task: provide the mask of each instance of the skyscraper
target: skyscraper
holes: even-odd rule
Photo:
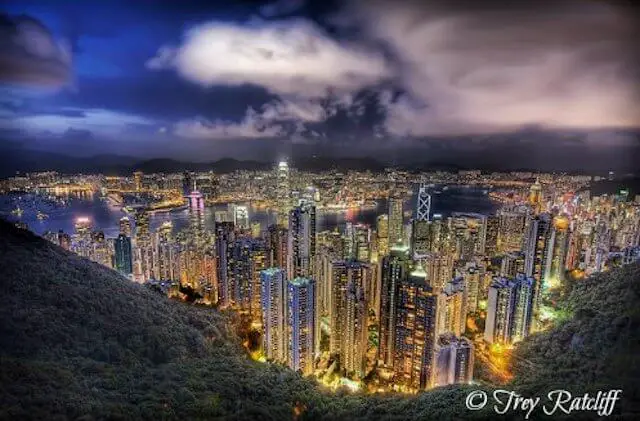
[[[548,245],[549,250],[546,256],[544,271],[543,282],[540,288],[557,287],[564,281],[565,266],[570,234],[570,221],[565,215],[554,217]]]
[[[488,301],[484,337],[485,341],[492,343],[511,344],[521,340],[528,336],[532,325],[535,284],[535,279],[520,274],[515,279],[495,278],[489,289]]]
[[[379,346],[379,359],[387,367],[392,367],[394,362],[395,334],[395,329],[397,314],[398,293],[401,281],[408,276],[409,267],[410,263],[409,248],[402,246],[395,246],[391,248],[389,256],[385,256],[382,261],[381,278],[380,307]]]
[[[456,278],[447,283],[440,292],[438,314],[438,334],[450,332],[457,336],[461,336],[465,332],[467,308],[464,278]]]
[[[527,218],[529,210],[525,207],[504,207],[498,211],[499,224],[498,247],[498,253],[511,252],[521,251],[523,243]]]
[[[417,197],[416,214],[416,221],[429,221],[430,219],[431,197],[428,192],[427,186],[424,184],[420,184]]]
[[[468,384],[473,378],[474,356],[474,348],[472,342],[466,338],[457,337],[449,333],[439,336],[437,341],[435,351],[436,357],[436,367],[435,386],[444,386],[452,384]]]
[[[114,257],[116,270],[126,276],[131,276],[133,271],[131,238],[122,233],[114,240],[115,257]]]
[[[119,226],[120,234],[123,234],[128,237],[131,237],[132,233],[131,221],[130,220],[127,216],[123,216],[119,221]]]
[[[394,383],[409,391],[423,390],[432,387],[435,379],[434,352],[437,328],[438,295],[433,293],[431,286],[425,281],[426,274],[419,266],[400,282],[397,304],[397,316],[395,325],[394,372]]]
[[[342,366],[347,372],[353,374],[357,377],[362,377],[364,373],[365,355],[368,343],[367,331],[368,314],[367,289],[371,287],[373,273],[368,263],[353,261],[336,260],[330,263],[330,299],[329,320],[331,332],[330,341],[330,353],[339,354]]]
[[[528,204],[530,205],[532,209],[534,214],[539,214],[542,210],[543,200],[542,191],[542,187],[537,177],[535,182],[530,188],[528,200]]]
[[[292,209],[289,216],[289,225],[287,250],[288,254],[287,271],[289,278],[312,276],[316,250],[316,210],[314,205],[303,203]]]
[[[376,224],[377,248],[379,256],[386,256],[389,252],[389,234],[388,215],[380,215],[377,217]]]
[[[287,362],[286,319],[286,274],[284,270],[280,268],[270,268],[260,272],[261,286],[261,301],[263,336],[263,349],[268,359],[283,362]]]
[[[391,195],[388,200],[388,232],[389,246],[391,247],[397,244],[404,244],[403,229],[403,200],[401,196],[395,195]]]
[[[307,376],[313,372],[316,349],[316,329],[317,323],[316,319],[315,298],[315,283],[312,279],[298,277],[287,282],[287,313],[288,363],[289,367],[295,371],[300,371]]]
[[[288,223],[289,213],[291,207],[289,175],[289,167],[286,161],[281,161],[278,165],[276,172],[277,187],[276,190],[276,198],[278,209],[278,225],[286,227]]]

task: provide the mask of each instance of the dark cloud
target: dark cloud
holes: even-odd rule
[[[71,57],[69,48],[54,38],[51,32],[39,21],[26,16],[13,17],[3,14],[0,18],[0,81],[6,83],[49,88],[58,88],[69,83],[72,75]]]

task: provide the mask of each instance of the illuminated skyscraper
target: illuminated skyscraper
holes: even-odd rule
[[[431,286],[425,281],[426,273],[418,267],[411,272],[409,276],[400,282],[397,305],[397,316],[395,326],[395,343],[393,368],[394,372],[394,383],[411,391],[423,390],[432,387],[435,379],[434,352],[437,328],[438,300],[438,295],[433,293]]]
[[[496,216],[488,216],[487,219],[487,224],[485,244],[485,254],[490,257],[495,256],[498,252],[497,248],[498,244],[499,228],[500,222],[500,218]]]
[[[505,268],[500,275],[512,278],[519,272],[523,272],[528,277],[533,277],[536,281],[536,291],[534,297],[534,310],[537,313],[539,303],[541,296],[541,292],[544,287],[545,280],[544,279],[545,263],[548,259],[551,230],[551,220],[549,214],[541,214],[529,219],[528,230],[524,247],[524,271],[520,271],[517,267],[507,272]],[[503,259],[503,267],[506,263]]]
[[[114,240],[115,257],[114,257],[116,270],[126,276],[131,276],[133,271],[131,238],[122,233]]]
[[[313,264],[315,263],[316,243],[316,211],[315,206],[304,203],[291,210],[289,218],[289,224],[287,250],[288,254],[287,270],[289,278],[313,276]]]
[[[404,244],[403,229],[403,200],[401,196],[391,195],[388,200],[388,230],[389,246],[391,247],[397,244]]]
[[[438,334],[453,332],[456,336],[460,336],[465,332],[467,308],[464,278],[458,278],[450,281],[445,286],[440,292],[438,314]]]
[[[389,251],[389,234],[388,215],[378,215],[376,223],[376,231],[378,246],[377,244],[378,253],[380,257],[388,255]]]
[[[271,268],[262,271],[260,275],[261,281],[261,302],[263,334],[263,348],[267,359],[282,362],[287,362],[286,319],[286,275],[284,270],[279,268]]]
[[[505,207],[498,211],[499,222],[498,253],[513,252],[517,252],[521,250],[523,245],[526,224],[528,213],[528,209],[524,207]]]
[[[224,308],[233,304],[233,297],[234,291],[229,274],[231,268],[231,264],[233,260],[231,256],[235,239],[235,231],[233,223],[230,222],[216,223],[215,246],[215,253],[217,260],[217,267],[218,293],[219,304]]]
[[[409,254],[409,247],[395,246],[391,248],[389,256],[385,256],[382,261],[381,278],[380,307],[379,348],[379,359],[386,367],[392,367],[394,360],[395,336],[395,329],[397,314],[398,291],[400,286],[400,282],[408,276],[409,266],[411,262]]]
[[[342,366],[347,372],[361,378],[364,372],[365,355],[368,343],[367,330],[368,313],[367,290],[372,282],[372,270],[368,263],[353,261],[344,261],[340,260],[331,262],[330,269],[330,304],[329,319],[331,332],[330,341],[330,353],[339,354]]]
[[[428,187],[424,184],[420,184],[417,198],[416,215],[416,221],[429,221],[430,219],[431,197],[428,192]]]
[[[272,225],[268,227],[267,238],[267,244],[269,251],[269,265],[272,267],[286,268],[287,264],[287,254],[288,231],[286,228],[276,225]]]
[[[315,283],[312,279],[299,277],[287,282],[287,314],[288,362],[289,367],[295,371],[300,371],[307,376],[313,372],[316,349],[316,329],[317,323],[316,319],[315,298]]]
[[[143,188],[142,177],[143,179],[143,174],[141,171],[137,171],[133,173],[134,179],[134,187],[136,191],[141,191]]]
[[[278,205],[278,226],[286,227],[288,223],[289,213],[291,207],[289,173],[289,167],[286,161],[281,161],[278,165],[276,172],[277,181],[276,198]]]
[[[539,214],[542,210],[543,199],[542,192],[542,187],[537,178],[536,181],[530,188],[529,196],[528,198],[528,202],[532,209],[535,214]]]
[[[138,209],[135,215],[135,230],[134,253],[134,279],[139,282],[143,282],[154,278],[153,269],[153,254],[151,236],[149,225],[149,216],[146,209]]]
[[[189,171],[185,171],[183,175],[183,179],[182,188],[183,196],[188,197],[191,193],[191,192],[195,190],[195,178],[193,172]]]
[[[530,332],[533,319],[533,311],[535,284],[535,279],[520,274],[514,279],[510,280],[506,278],[495,278],[489,289],[487,312],[484,336],[485,341],[492,343],[511,344],[525,338]]]
[[[437,372],[435,378],[435,386],[444,386],[452,384],[469,384],[473,378],[474,356],[474,348],[472,342],[466,338],[457,337],[449,333],[440,336],[437,341],[435,353]]]
[[[553,223],[549,240],[548,247],[549,251],[546,256],[543,281],[541,288],[551,288],[559,286],[564,280],[565,268],[570,232],[570,220],[565,216],[557,216],[553,219]]]
[[[441,289],[450,281],[453,276],[455,259],[452,253],[430,253],[420,260],[427,275],[427,279],[433,288]]]
[[[476,312],[477,310],[480,288],[480,280],[481,270],[476,262],[468,262],[463,269],[463,276],[465,287],[467,310],[467,314]]]

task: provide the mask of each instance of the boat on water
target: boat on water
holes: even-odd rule
[[[18,205],[16,208],[11,211],[12,215],[16,216],[19,218],[21,218],[24,212]]]
[[[38,211],[37,214],[37,219],[41,221],[49,218],[49,215],[46,214],[40,211]]]

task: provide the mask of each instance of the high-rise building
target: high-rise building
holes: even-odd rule
[[[153,269],[153,258],[152,241],[149,226],[149,215],[146,209],[138,209],[135,215],[134,263],[134,279],[139,282],[143,282],[154,278]]]
[[[500,218],[496,216],[487,216],[487,224],[485,244],[485,254],[490,257],[495,256],[498,252],[497,245],[498,247],[498,238],[499,234]]]
[[[288,276],[291,278],[312,276],[316,250],[316,211],[315,206],[303,203],[291,210],[289,218],[289,224],[287,250],[288,254],[287,269]]]
[[[288,254],[287,250],[288,234],[288,230],[285,228],[278,225],[272,225],[268,227],[267,236],[267,245],[269,252],[269,266],[274,267],[287,268],[287,258]]]
[[[379,359],[386,367],[392,367],[394,362],[395,334],[395,328],[397,317],[397,313],[398,293],[401,281],[408,276],[411,261],[408,247],[397,245],[391,248],[389,255],[383,258],[381,268],[380,316],[379,337]]]
[[[464,278],[456,278],[447,283],[440,292],[438,314],[438,330],[437,334],[441,334],[451,332],[456,336],[460,336],[465,332],[467,308]]]
[[[389,234],[388,215],[378,215],[376,222],[376,232],[377,246],[378,254],[380,257],[388,255],[389,251]]]
[[[513,278],[519,273],[526,273],[526,258],[525,254],[521,253],[513,252],[508,252],[502,257],[501,261],[501,265],[499,275],[508,278]]]
[[[232,260],[231,255],[233,248],[233,244],[235,241],[235,230],[232,222],[225,222],[221,223],[216,223],[215,244],[215,253],[217,261],[217,265],[218,297],[219,303],[223,308],[233,304],[233,298],[234,290],[231,279],[229,275]]]
[[[556,216],[553,220],[551,234],[549,238],[548,247],[549,250],[546,256],[543,279],[541,289],[546,288],[551,288],[559,286],[564,280],[565,266],[570,235],[570,220],[565,216]]]
[[[278,204],[278,225],[285,227],[288,225],[289,211],[291,207],[289,173],[289,167],[286,161],[281,161],[278,165],[276,172],[277,185],[276,192],[276,200]]]
[[[391,247],[398,244],[404,244],[403,227],[403,197],[396,195],[391,195],[388,200],[388,236],[389,246]]]
[[[498,248],[498,253],[513,252],[521,251],[523,244],[526,224],[528,213],[528,208],[524,207],[503,207],[498,212],[499,223]]]
[[[544,279],[545,263],[548,259],[551,229],[551,220],[549,214],[540,214],[529,219],[525,244],[523,248],[524,254],[524,271],[514,268],[507,272],[507,270],[502,270],[500,275],[512,278],[518,273],[522,272],[528,277],[533,277],[536,282],[536,291],[534,295],[534,311],[537,313],[539,303],[541,296],[541,292],[544,287]],[[506,262],[503,261],[503,267]]]
[[[141,191],[143,188],[143,181],[142,183],[143,174],[141,171],[137,171],[133,173],[134,179],[134,187],[136,191]]]
[[[315,356],[316,356],[316,331],[317,325],[315,303],[315,283],[312,279],[298,277],[287,282],[287,314],[288,362],[289,367],[295,371],[300,371],[307,376],[313,372]]]
[[[195,179],[194,175],[192,171],[185,171],[183,175],[183,179],[182,188],[183,196],[188,197],[191,193],[191,192],[195,190]]]
[[[330,340],[330,353],[339,354],[341,363],[346,372],[359,377],[364,376],[365,355],[368,343],[368,310],[367,291],[371,286],[373,273],[368,263],[353,261],[336,260],[331,262],[329,270],[330,288],[329,322],[331,331]]]
[[[421,184],[418,191],[416,209],[416,216],[415,220],[420,221],[430,221],[431,196],[428,192],[428,188],[425,184]]]
[[[418,267],[400,282],[397,304],[397,314],[395,326],[395,343],[393,368],[394,372],[394,384],[399,385],[401,390],[416,391],[433,387],[435,377],[434,356],[437,327],[438,301],[438,295],[434,293],[430,285],[425,281],[426,273]]]
[[[457,337],[449,333],[449,334],[440,335],[437,341],[435,351],[436,357],[436,367],[435,386],[444,386],[454,384],[469,384],[473,378],[474,358],[474,348],[472,342],[466,338],[461,337]]]
[[[260,276],[261,282],[261,302],[263,334],[263,349],[267,359],[282,362],[287,362],[286,317],[286,274],[283,268],[269,268],[261,272]]]
[[[462,272],[465,285],[465,300],[467,307],[467,314],[473,313],[477,312],[480,289],[480,282],[481,270],[479,266],[476,262],[467,262]]]
[[[430,253],[420,260],[427,274],[427,280],[434,288],[441,289],[450,281],[453,276],[455,259],[452,253]]]
[[[121,232],[114,241],[115,256],[114,257],[116,270],[126,276],[131,276],[133,272],[132,251],[131,239]]]
[[[533,278],[519,274],[515,279],[495,278],[489,289],[487,312],[485,323],[484,340],[490,343],[512,344],[525,338],[530,333],[533,317],[535,282]]]
[[[537,177],[536,181],[530,188],[528,200],[528,203],[531,207],[534,213],[535,214],[539,214],[542,210],[543,200],[542,187]]]

